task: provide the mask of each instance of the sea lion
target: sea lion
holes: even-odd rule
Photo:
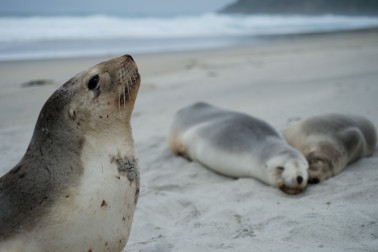
[[[263,121],[245,114],[221,109],[205,103],[197,103],[180,110],[176,113],[169,136],[169,145],[173,153],[185,156],[191,160],[195,160],[214,171],[224,175],[237,178],[244,177],[252,177],[280,189],[289,194],[296,194],[301,192],[306,188],[308,177],[308,165],[306,160],[300,152],[288,145],[270,125]]]
[[[122,251],[128,239],[139,191],[139,168],[130,125],[130,119],[140,84],[140,77],[137,66],[131,56],[126,55],[96,65],[72,78],[53,93],[44,105],[39,115],[29,147],[19,163],[0,179],[0,251],[86,251]]]
[[[292,122],[284,132],[284,136],[289,144],[303,153],[309,164],[309,183],[318,183],[338,174],[350,163],[362,157],[367,157],[373,153],[377,139],[376,134],[376,130],[372,122],[362,116],[352,115],[330,114],[316,116],[306,119]]]

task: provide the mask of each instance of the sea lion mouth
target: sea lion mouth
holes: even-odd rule
[[[289,187],[285,185],[282,185],[279,189],[288,194],[295,195],[300,193],[304,191],[305,188],[295,187]]]

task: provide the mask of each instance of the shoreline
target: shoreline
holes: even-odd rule
[[[331,32],[299,34],[292,34],[268,36],[269,37],[260,42],[253,41],[254,43],[217,48],[199,49],[161,52],[141,53],[132,54],[134,57],[143,59],[152,58],[157,58],[161,57],[166,58],[170,56],[178,57],[182,58],[194,55],[225,53],[232,51],[252,51],[266,50],[278,48],[290,47],[293,44],[299,48],[303,45],[307,46],[319,43],[323,46],[327,46],[328,41],[334,42],[344,39],[346,44],[352,44],[358,39],[357,36],[369,36],[374,37],[378,32],[378,27],[376,28],[371,28]],[[19,83],[31,81],[37,78],[33,76],[44,76],[42,74],[34,75],[27,72],[30,65],[37,64],[40,68],[47,67],[54,63],[58,67],[63,66],[66,68],[63,72],[70,71],[71,77],[75,74],[99,62],[122,55],[121,53],[116,55],[112,55],[76,57],[61,57],[41,59],[0,60],[0,73],[3,79],[3,83],[0,83],[0,87],[9,85],[8,80],[21,78],[13,78],[8,74],[16,68],[20,68],[19,71],[28,73]],[[68,74],[66,79],[60,78],[50,78],[55,76],[51,74],[46,74],[45,76],[52,76],[49,78],[62,84],[70,77]],[[123,54],[131,54],[127,50]],[[16,86],[16,83],[11,84]]]

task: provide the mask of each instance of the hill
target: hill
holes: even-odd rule
[[[231,14],[290,14],[313,15],[331,14],[340,15],[350,15],[373,16],[378,16],[378,0],[238,0],[237,2],[229,5],[219,11],[220,13]]]

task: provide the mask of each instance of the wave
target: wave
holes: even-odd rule
[[[229,47],[255,43],[259,43],[260,38],[264,35],[297,34],[302,33],[325,32],[361,28],[378,27],[378,18],[366,17],[320,16],[315,17],[301,16],[272,16],[264,15],[242,16],[235,16],[215,14],[207,14],[198,16],[166,17],[162,18],[142,17],[84,16],[28,17],[0,17],[0,61],[7,60],[13,60],[94,56],[143,53]]]
[[[68,16],[64,17],[0,17],[0,42],[18,42],[68,40],[91,40],[145,38],[176,38],[199,37],[236,36],[252,36],[295,33],[332,31],[378,26],[378,18],[368,17],[324,16],[271,16],[265,15],[237,16],[214,14],[210,13],[199,16],[188,16],[169,18],[124,18],[98,15],[94,16],[72,17]]]

